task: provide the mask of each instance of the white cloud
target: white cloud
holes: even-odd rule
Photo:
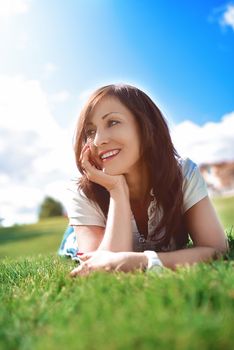
[[[43,198],[43,194],[39,188],[32,187],[25,184],[18,185],[11,182],[7,185],[1,188],[1,204],[0,217],[5,219],[2,224],[9,226],[15,223],[26,222],[31,222],[36,221],[37,217],[37,204],[41,202]]]
[[[43,67],[43,71],[42,75],[44,79],[47,79],[52,75],[58,70],[58,66],[55,64],[51,62],[46,63]]]
[[[62,103],[68,101],[70,97],[70,93],[66,90],[61,90],[63,91],[60,91],[56,93],[51,95],[50,100],[55,103]]]
[[[32,1],[28,0],[0,0],[0,17],[9,17],[14,15],[26,13],[29,11],[30,3]]]
[[[33,130],[40,133],[45,137],[50,138],[51,132],[58,132],[59,128],[52,115],[51,114],[46,94],[41,87],[39,81],[35,80],[26,80],[21,76],[10,77],[6,76],[0,76],[0,114],[2,117],[0,121],[0,127],[16,131],[24,131]]]
[[[0,76],[0,165],[0,217],[5,219],[3,225],[9,225],[15,222],[30,222],[36,220],[38,206],[45,196],[53,194],[54,197],[64,203],[66,183],[76,170],[73,156],[72,143],[72,139],[73,125],[65,129],[60,128],[53,116],[51,112],[48,97],[38,81],[34,80],[28,80],[20,76],[12,77],[4,76]]]
[[[19,49],[26,49],[28,47],[29,43],[29,37],[28,33],[24,32],[20,32],[16,41],[16,48]]]
[[[225,26],[230,26],[234,31],[234,4],[228,4],[224,13],[223,14],[222,18],[221,19],[221,24]]]
[[[209,21],[211,22],[215,22],[219,23],[220,27],[223,29],[227,28],[225,27],[231,27],[234,31],[234,3],[228,3],[223,5],[212,9],[212,11],[208,18]]]
[[[190,121],[185,121],[173,127],[171,131],[171,135],[176,148],[181,155],[185,157],[187,156],[199,164],[204,163],[218,162],[225,160],[234,160],[234,138],[233,134],[234,126],[234,112],[223,116],[220,122],[215,123],[209,122],[201,126],[196,125]]]

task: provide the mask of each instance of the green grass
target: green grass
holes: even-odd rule
[[[182,350],[213,349],[233,349],[234,299],[234,261],[216,261],[209,265],[201,264],[174,272],[167,270],[161,275],[138,272],[125,274],[120,272],[111,274],[103,272],[96,272],[89,276],[72,279],[68,277],[68,273],[74,265],[71,261],[63,260],[53,256],[20,259],[17,263],[13,260],[6,259],[1,262],[0,293],[1,302],[0,317],[0,349],[57,349],[87,349],[91,350],[104,349],[112,350],[141,349],[175,349]]]
[[[218,197],[213,199],[213,203],[217,212],[222,223],[226,229],[226,230],[230,231],[231,227],[233,227],[234,225],[234,197]]]
[[[181,268],[175,272],[167,269],[160,275],[137,271],[133,274],[96,272],[86,277],[70,278],[69,273],[76,264],[72,261],[55,256],[68,220],[61,218],[44,220],[34,225],[18,226],[0,229],[0,301],[0,349],[19,350],[75,349],[96,350],[161,349],[169,350],[173,349],[184,350],[233,349],[234,315],[234,239],[230,233],[233,222],[233,199],[216,199],[215,204],[229,237],[231,251],[225,260],[214,261],[210,264],[198,264],[189,268]]]
[[[0,228],[0,258],[7,257],[32,256],[35,254],[45,254],[52,253],[58,250],[65,228],[67,227],[68,221],[67,219],[58,217],[60,218],[54,218],[43,220],[35,224],[27,225],[17,225],[12,227],[4,228]]]

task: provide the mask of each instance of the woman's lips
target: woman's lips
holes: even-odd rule
[[[120,153],[120,150],[117,154],[110,156],[106,158],[103,158],[102,161],[103,163],[113,159],[114,158]]]

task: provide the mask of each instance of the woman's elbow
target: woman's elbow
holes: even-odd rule
[[[229,245],[227,237],[223,242],[216,246],[212,248],[214,248],[214,258],[218,259],[223,257],[224,256],[229,253],[230,250]]]

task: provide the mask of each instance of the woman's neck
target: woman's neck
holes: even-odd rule
[[[133,203],[139,203],[139,204],[144,202],[147,201],[149,194],[150,189],[149,184],[148,173],[142,166],[141,171],[137,171],[133,174],[127,174],[125,175],[126,179],[129,189],[130,202]]]

